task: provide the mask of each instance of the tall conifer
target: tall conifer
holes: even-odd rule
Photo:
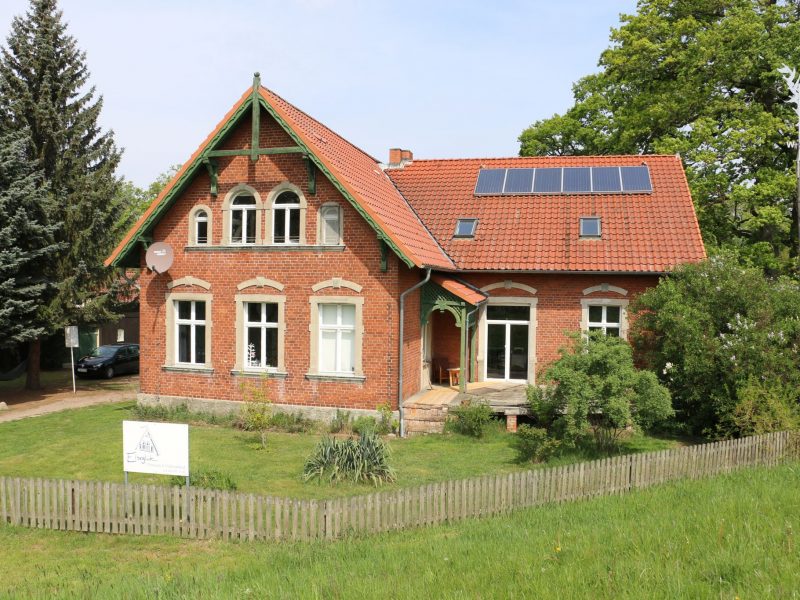
[[[53,259],[59,249],[54,237],[56,227],[48,224],[47,216],[50,198],[44,187],[42,174],[29,159],[28,139],[23,132],[1,132],[0,137],[0,348],[8,348],[37,339],[46,333],[40,315],[40,309],[52,295],[53,289],[45,277],[47,263]]]
[[[50,333],[67,324],[93,323],[110,317],[108,289],[114,274],[103,266],[103,261],[126,225],[118,192],[120,181],[114,172],[121,158],[110,131],[103,131],[98,122],[103,100],[90,85],[85,54],[78,48],[75,38],[69,35],[55,0],[32,0],[28,13],[13,20],[7,44],[0,54],[0,126],[9,130],[30,130],[32,159],[41,165],[45,182],[53,200],[48,205],[49,222],[57,226],[56,241],[63,244],[63,249],[49,265],[46,274],[56,287],[56,293],[41,312]],[[30,345],[28,379],[28,388],[38,388],[40,341],[35,339]]]

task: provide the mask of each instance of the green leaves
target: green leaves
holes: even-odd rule
[[[672,392],[679,419],[695,433],[717,436],[746,435],[749,429],[736,427],[733,415],[742,400],[742,391],[746,386],[751,397],[759,396],[752,389],[756,382],[768,382],[784,389],[786,406],[795,406],[800,393],[800,288],[796,282],[788,279],[768,280],[759,269],[741,266],[737,257],[722,253],[700,264],[683,266],[657,286],[639,297],[633,308],[637,316],[632,329],[632,339],[640,358]],[[769,402],[777,396],[769,390]]]
[[[628,427],[650,428],[674,415],[669,393],[651,373],[635,370],[631,348],[625,341],[595,332],[586,337],[574,336],[573,347],[562,350],[560,358],[548,368],[544,375],[547,385],[529,388],[529,399],[532,412],[538,422],[546,427],[552,436],[569,446],[574,445],[588,432],[592,432],[599,450],[610,451],[615,447],[621,433]]]
[[[610,47],[600,55],[600,72],[584,77],[574,85],[575,104],[565,113],[534,123],[520,135],[520,155],[680,153],[685,164],[704,239],[708,244],[744,249],[745,260],[772,271],[788,269],[792,210],[796,210],[794,165],[797,125],[793,108],[786,103],[787,91],[777,69],[784,63],[800,67],[800,19],[793,3],[766,3],[756,0],[641,0],[636,15],[623,15],[621,27],[612,31]],[[758,244],[759,248],[751,251],[747,247]]]
[[[395,471],[388,463],[389,449],[375,433],[371,432],[359,435],[358,439],[350,438],[339,440],[327,436],[322,439],[306,462],[303,472],[304,481],[315,479],[321,480],[327,479],[331,484],[346,480],[377,485],[395,481]]]

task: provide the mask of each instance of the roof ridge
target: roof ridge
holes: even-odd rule
[[[551,159],[556,160],[590,158],[588,159],[605,158],[674,158],[676,154],[595,154],[591,155],[547,155],[525,156],[476,157],[461,157],[439,158],[414,158],[409,164],[424,162],[467,162],[465,161],[504,160],[541,159]]]
[[[380,161],[370,154],[358,146],[351,142],[346,138],[334,130],[329,127],[277,93],[263,85],[260,87],[262,88],[300,113],[309,119],[313,121],[367,157],[378,165],[380,164]]]

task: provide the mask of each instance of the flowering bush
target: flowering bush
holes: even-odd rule
[[[657,286],[639,297],[632,309],[637,316],[632,329],[632,339],[639,361],[654,371],[671,392],[679,421],[694,433],[718,437],[741,436],[755,430],[786,428],[796,415],[800,393],[800,287],[796,281],[785,279],[770,280],[758,269],[742,267],[733,256],[719,255],[697,264],[682,266]],[[746,398],[748,406],[739,406]]]

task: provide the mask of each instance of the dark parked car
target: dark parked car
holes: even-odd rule
[[[101,346],[92,351],[89,355],[83,357],[75,363],[75,370],[78,377],[86,377],[97,376],[111,378],[118,374],[133,373],[139,373],[139,344],[111,344]]]

